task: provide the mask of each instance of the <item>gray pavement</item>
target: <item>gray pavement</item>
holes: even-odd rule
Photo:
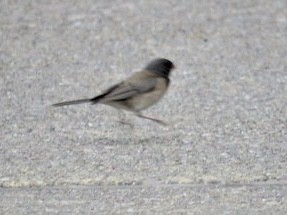
[[[287,5],[286,0],[173,1],[107,1],[85,0],[63,1],[58,0],[46,1],[15,1],[1,0],[0,5],[0,94],[1,98],[0,109],[0,214],[213,214],[287,214]],[[157,105],[145,111],[146,115],[155,116],[168,122],[170,126],[164,127],[128,114],[126,118],[133,124],[134,128],[117,123],[118,113],[110,107],[85,105],[62,108],[51,108],[50,104],[65,100],[91,97],[143,67],[149,61],[156,57],[165,57],[175,62],[177,69],[171,74],[172,81],[168,95]]]

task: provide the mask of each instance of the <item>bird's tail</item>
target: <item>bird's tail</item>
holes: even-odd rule
[[[58,107],[69,105],[79,104],[91,102],[93,101],[90,99],[82,99],[80,100],[68,101],[54,104],[51,106]]]

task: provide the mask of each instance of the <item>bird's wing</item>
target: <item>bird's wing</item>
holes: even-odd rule
[[[157,80],[153,78],[147,78],[142,81],[140,81],[136,78],[131,77],[131,78],[125,81],[106,90],[102,95],[98,96],[101,99],[98,101],[103,102],[113,101],[124,100],[133,97],[133,96],[149,92],[155,88]]]

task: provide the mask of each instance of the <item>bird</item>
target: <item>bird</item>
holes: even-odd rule
[[[146,109],[151,106],[157,103],[163,96],[166,92],[170,83],[169,77],[170,73],[175,67],[174,63],[167,59],[163,58],[157,58],[148,63],[144,69],[140,71],[135,73],[126,79],[117,84],[113,85],[101,93],[101,94],[91,98],[68,101],[53,104],[52,106],[57,107],[86,103],[97,104],[103,104],[108,105],[117,109],[127,111],[133,112],[136,116],[156,122],[163,125],[166,125],[166,123],[158,119],[142,115],[142,110]]]

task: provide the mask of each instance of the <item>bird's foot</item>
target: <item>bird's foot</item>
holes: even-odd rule
[[[138,117],[150,120],[155,122],[164,126],[165,126],[169,125],[165,122],[161,120],[149,117],[141,115],[142,114],[137,114]]]

